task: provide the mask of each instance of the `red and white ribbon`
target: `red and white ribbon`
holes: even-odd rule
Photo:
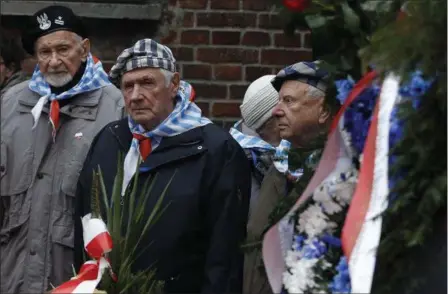
[[[58,130],[59,126],[59,115],[60,110],[59,105],[59,101],[57,100],[51,100],[50,106],[49,117],[49,122],[51,123],[52,127],[52,133],[53,141],[55,141],[56,131]],[[34,123],[32,129],[34,129],[37,125],[40,117],[43,110],[44,105],[45,105],[50,101],[51,95],[52,94],[47,94],[49,95],[42,96],[38,101],[31,111],[34,121]]]
[[[390,118],[393,107],[399,96],[399,78],[390,73],[384,80],[379,99],[376,106],[363,153],[363,159],[360,170],[359,181],[348,212],[342,232],[342,242],[344,253],[348,259],[352,293],[370,293],[376,261],[376,255],[381,236],[382,220],[381,214],[387,208],[389,191],[388,186],[388,163]]]
[[[63,293],[93,293],[101,280],[103,274],[106,269],[110,268],[110,262],[105,258],[105,254],[111,251],[113,247],[112,239],[103,220],[96,218],[92,218],[91,214],[88,214],[82,218],[84,245],[86,251],[94,260],[87,261],[82,266],[77,276],[59,286],[51,291],[52,294]]]
[[[91,218],[91,214],[88,214],[82,218],[83,232],[83,236],[85,249],[90,256],[95,259],[98,259],[104,256],[104,254],[109,253],[112,249],[113,245],[112,243],[112,239],[103,220],[98,218]]]

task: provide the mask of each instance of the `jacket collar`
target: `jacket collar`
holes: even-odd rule
[[[141,166],[140,171],[146,171],[161,165],[205,152],[207,150],[206,146],[203,146],[203,127],[198,127],[172,137],[164,137],[157,148],[150,154],[145,162]],[[130,148],[133,137],[128,125],[128,119],[125,118],[109,126],[109,130],[118,141],[123,152],[126,154]]]
[[[172,148],[176,146],[188,146],[194,144],[201,143],[203,140],[203,132],[201,127],[195,128],[178,135],[170,137],[165,137],[162,139],[160,144],[154,152],[155,154],[159,150],[163,150]],[[110,125],[109,129],[119,142],[123,150],[128,150],[130,146],[133,137],[128,124],[128,118],[126,117]]]
[[[98,105],[101,94],[102,88],[101,88],[88,92],[82,93],[70,98],[68,104],[75,106],[80,106],[93,107]],[[25,106],[29,106],[31,109],[35,106],[38,101],[40,97],[37,93],[30,91],[33,95],[23,95],[18,99],[19,103]]]
[[[93,91],[83,93],[75,96],[67,100],[67,104],[60,108],[60,112],[71,117],[76,118],[81,118],[91,120],[95,120],[97,115],[98,107],[99,102],[102,95],[102,87]],[[18,112],[31,112],[31,110],[36,104],[40,97],[38,94],[29,90],[29,92],[24,95],[20,95],[18,99],[19,105]],[[49,113],[49,103],[43,107],[43,112]]]

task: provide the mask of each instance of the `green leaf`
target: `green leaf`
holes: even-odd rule
[[[107,197],[107,193],[103,177],[101,169],[98,166],[98,176],[100,184],[103,202],[106,209],[106,219],[109,220],[111,216],[109,202]]]
[[[327,24],[328,20],[328,18],[318,14],[314,15],[307,15],[304,17],[307,23],[309,28],[312,30],[323,27]]]
[[[93,217],[97,217],[101,215],[100,211],[99,198],[99,192],[98,185],[99,187],[98,181],[99,183],[98,174],[94,171],[93,170],[92,177],[91,197],[91,212]]]
[[[345,24],[345,26],[351,33],[355,35],[360,29],[360,21],[359,17],[355,12],[347,3],[348,2],[343,2],[341,5],[342,10]]]
[[[148,232],[148,228],[155,224],[168,206],[161,210],[161,204],[165,196],[166,191],[171,183],[171,179],[160,197],[159,196],[155,206],[150,213],[149,219],[144,217],[147,200],[157,177],[158,176],[148,178],[145,182],[142,190],[138,189],[138,179],[134,178],[131,191],[126,191],[123,200],[121,196],[121,190],[123,178],[123,156],[120,152],[118,156],[117,171],[113,186],[110,204],[107,195],[101,170],[99,167],[96,175],[103,194],[103,204],[107,218],[107,224],[113,240],[114,248],[109,254],[113,270],[118,274],[119,279],[117,283],[113,282],[109,276],[105,275],[102,280],[101,286],[108,294],[125,293],[152,293],[149,291],[159,291],[162,284],[155,280],[154,271],[151,265],[147,270],[135,273],[133,271],[133,265],[140,256],[145,252],[152,242],[140,248],[143,237]],[[98,183],[93,182],[92,185],[98,186]]]
[[[127,226],[125,238],[125,243],[124,250],[126,251],[128,247],[128,242],[130,238],[131,230],[131,226],[133,223],[134,216],[135,200],[136,195],[138,188],[138,181],[139,177],[138,174],[139,166],[141,161],[139,161],[139,163],[136,170],[137,170],[136,174],[134,177],[133,187],[130,196],[128,207],[128,213]]]
[[[147,181],[146,181],[142,191],[146,191],[140,195],[144,197],[139,197],[139,201],[135,220],[136,220],[137,223],[140,223],[144,215],[147,201],[155,183],[156,183],[158,176],[158,174],[156,174],[153,180],[151,176]],[[148,185],[151,181],[151,183],[148,189]]]
[[[134,254],[143,238],[143,236],[147,233],[148,229],[152,226],[154,221],[160,216],[160,214],[164,212],[168,206],[164,207],[160,213],[159,211],[160,209],[167,191],[174,177],[177,172],[177,170],[176,170],[166,186],[165,187],[162,193],[158,199],[151,213],[144,226],[140,236],[138,239],[138,241],[134,244],[134,248],[130,251],[131,256],[132,255]]]

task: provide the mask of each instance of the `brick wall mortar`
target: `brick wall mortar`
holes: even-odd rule
[[[175,49],[180,48],[191,51],[188,61],[178,57],[178,63],[184,79],[188,81],[195,87],[197,95],[197,102],[213,121],[221,121],[226,126],[240,118],[239,105],[250,82],[264,74],[275,74],[286,65],[311,58],[311,49],[307,48],[309,40],[306,32],[299,32],[293,37],[284,36],[281,21],[275,8],[266,0],[225,0],[226,4],[220,0],[178,0],[168,9],[179,12],[186,18],[177,23],[185,24],[171,27],[178,34],[165,44]],[[203,33],[208,30],[208,34]]]

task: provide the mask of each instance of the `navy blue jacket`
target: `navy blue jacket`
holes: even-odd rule
[[[142,256],[138,258],[134,270],[148,269],[152,265],[157,271],[157,278],[166,282],[165,291],[169,293],[240,293],[242,289],[243,254],[240,247],[245,238],[250,192],[251,176],[250,165],[241,147],[227,132],[213,124],[193,129],[177,136],[164,138],[159,145],[142,164],[138,182],[141,188],[148,177],[158,174],[147,203],[148,216],[165,187],[176,172],[164,199],[164,205],[169,203],[168,208],[144,238],[144,245],[152,243]],[[90,212],[90,198],[93,169],[99,166],[102,171],[107,192],[110,197],[117,168],[117,159],[119,151],[126,155],[131,143],[132,137],[126,118],[108,125],[99,133],[92,144],[79,178],[76,199],[75,232],[75,262],[78,270],[82,263],[83,247],[80,217]]]

